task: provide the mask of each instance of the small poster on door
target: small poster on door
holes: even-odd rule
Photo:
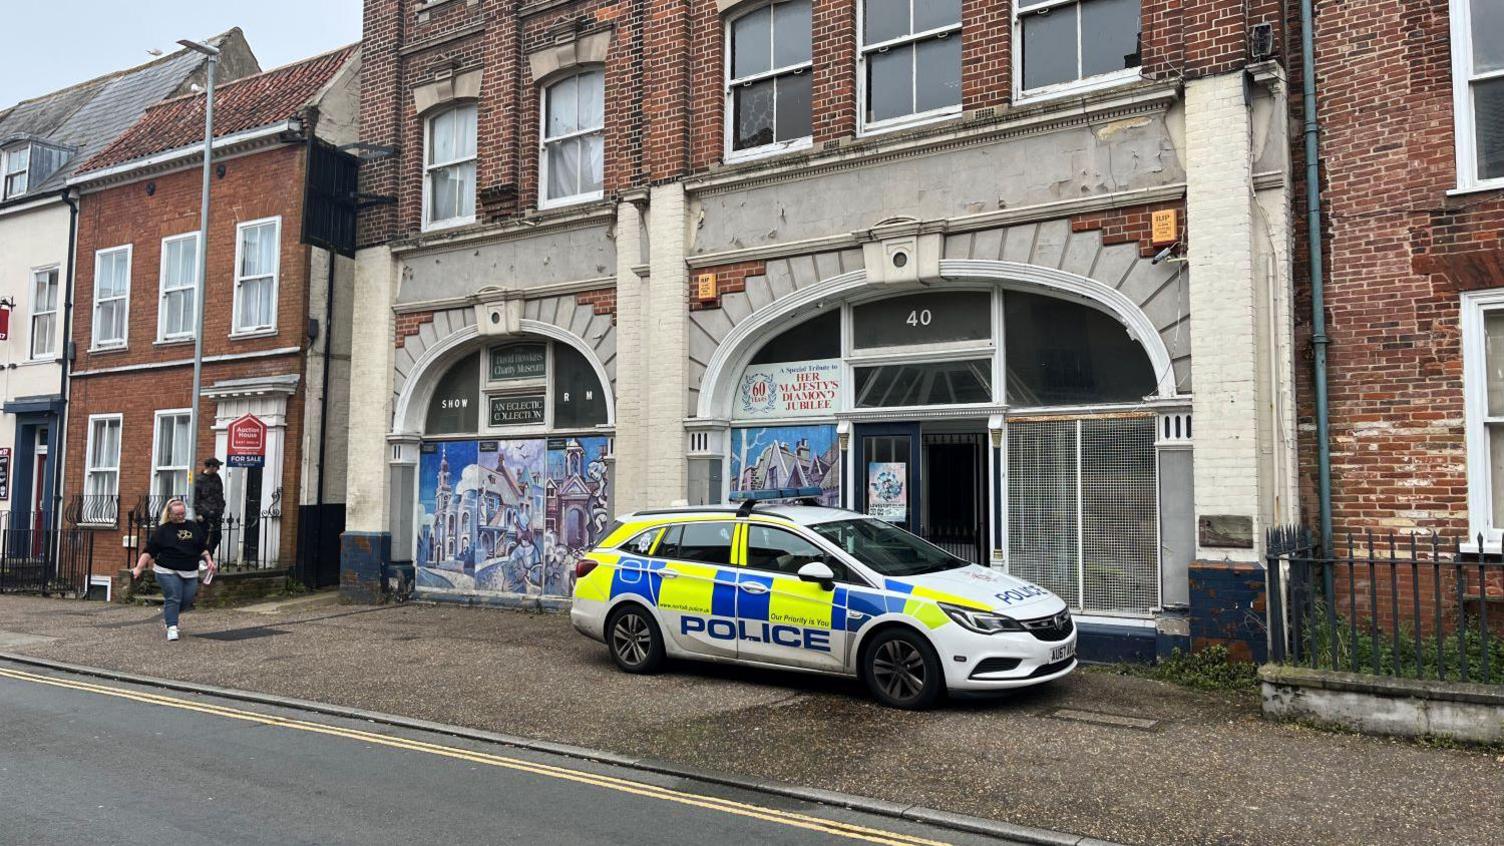
[[[895,523],[905,522],[907,518],[907,464],[903,462],[870,462],[868,466],[867,478],[868,482],[867,512],[869,516]]]

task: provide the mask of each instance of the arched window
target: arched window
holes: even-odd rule
[[[424,228],[460,225],[475,221],[477,108],[472,102],[438,112],[426,120],[425,150]]]
[[[428,403],[424,434],[431,435],[484,434],[500,435],[550,429],[591,429],[608,423],[607,398],[596,368],[573,346],[541,339],[506,342],[469,354],[459,360],[440,378]]]
[[[573,74],[550,84],[542,92],[541,156],[539,170],[540,208],[599,199],[603,192],[604,148],[604,71],[597,68]]]
[[[1086,305],[1041,295],[1009,291],[1005,296],[1005,361],[1008,369],[1008,404],[1019,407],[1137,402],[1154,393],[1158,379],[1143,348],[1116,319]]]

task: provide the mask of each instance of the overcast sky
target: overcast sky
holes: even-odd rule
[[[1,0],[0,27],[0,108],[120,69],[150,61],[147,49],[173,50],[180,38],[202,39],[240,26],[262,67],[268,69],[359,40],[361,33],[361,0]]]

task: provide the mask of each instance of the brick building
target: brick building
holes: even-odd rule
[[[96,533],[95,550],[117,549],[132,531],[128,514],[153,515],[169,497],[186,494],[204,456],[227,458],[226,427],[246,414],[255,415],[267,428],[264,468],[224,468],[227,526],[221,561],[287,564],[317,554],[317,528],[336,529],[342,516],[352,264],[302,240],[308,199],[305,176],[315,150],[355,140],[360,54],[354,46],[218,86],[203,317],[203,368],[198,455],[188,455],[202,167],[203,95],[189,93],[154,106],[128,131],[90,159],[69,182],[79,193],[77,300],[66,476],[73,522]],[[113,554],[95,554],[95,572],[110,572],[120,564]]]
[[[674,501],[721,502],[738,489],[782,486],[792,473],[848,507],[875,512],[870,474],[888,472],[907,494],[882,513],[958,554],[1041,582],[1071,601],[1098,656],[1148,654],[1187,637],[1193,569],[1256,567],[1264,528],[1295,519],[1291,189],[1281,3],[1141,0],[776,0],[527,0],[367,0],[360,137],[393,153],[362,168],[363,191],[394,200],[361,216],[355,323],[388,328],[356,337],[351,390],[391,401],[351,421],[349,522],[342,557],[344,584],[357,595],[409,564],[424,595],[546,603],[568,592],[567,564],[578,550],[559,491],[587,492],[590,536],[615,512]]]
[[[1504,239],[1504,6],[1488,0],[1441,0],[1410,9],[1364,0],[1322,8],[1316,23],[1316,78],[1321,141],[1326,308],[1329,362],[1333,526],[1335,530],[1432,531],[1483,539],[1496,552],[1504,525]],[[1314,401],[1309,366],[1299,368],[1304,490],[1308,513],[1316,514],[1317,452],[1313,431]],[[1310,339],[1309,301],[1299,311],[1302,350]],[[1354,44],[1387,44],[1393,49],[1353,49]]]
[[[63,445],[62,423],[67,401],[66,343],[72,303],[74,215],[76,209],[67,182],[82,165],[121,134],[153,104],[188,92],[191,85],[204,81],[204,56],[182,49],[142,65],[106,75],[0,109],[0,291],[9,323],[0,354],[0,365],[6,372],[0,428],[0,526],[11,539],[8,553],[40,554],[56,526],[62,494],[59,475]],[[208,40],[221,51],[219,75],[230,80],[260,69],[240,30],[232,30]]]

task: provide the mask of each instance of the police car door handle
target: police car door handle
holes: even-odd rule
[[[867,618],[869,615],[862,612],[853,611],[847,610],[847,618],[853,620],[858,620]]]
[[[758,595],[769,593],[769,587],[763,584],[755,582],[744,582],[739,585],[740,589],[751,594]]]
[[[675,579],[681,575],[677,572],[668,570],[660,570],[655,572],[662,578],[667,579]]]

